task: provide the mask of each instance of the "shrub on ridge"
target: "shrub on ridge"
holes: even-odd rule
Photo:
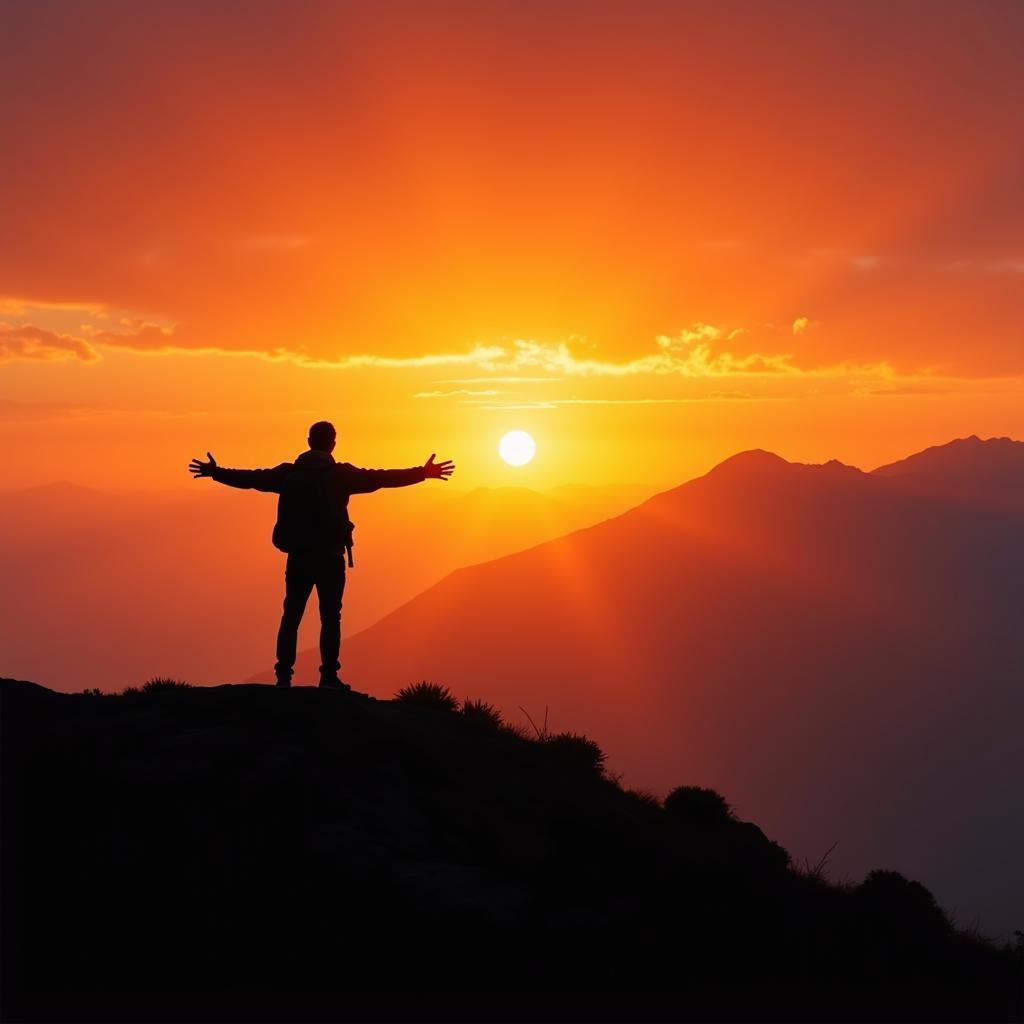
[[[172,691],[177,691],[192,688],[192,684],[187,682],[166,677],[153,677],[144,683],[141,690],[142,693],[152,693]]]
[[[667,795],[664,801],[664,809],[672,817],[683,824],[702,826],[711,826],[734,820],[732,809],[724,797],[713,789],[696,786],[679,786]]]
[[[539,741],[562,765],[569,769],[586,774],[603,775],[605,759],[605,754],[597,743],[585,736],[571,732],[564,732],[543,738]]]
[[[466,719],[480,726],[496,730],[502,728],[504,723],[501,712],[493,705],[482,700],[471,700],[467,698],[462,702],[461,713]]]
[[[396,695],[396,700],[419,707],[446,712],[457,712],[459,708],[459,701],[445,686],[435,683],[423,681],[401,688]]]

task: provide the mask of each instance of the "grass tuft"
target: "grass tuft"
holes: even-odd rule
[[[142,693],[155,693],[171,691],[178,691],[192,688],[192,684],[187,682],[166,677],[153,677],[144,683],[141,690]]]
[[[459,701],[446,687],[440,684],[422,681],[402,688],[398,692],[395,699],[404,703],[423,708],[440,711],[455,712],[459,711]]]
[[[546,736],[539,741],[561,765],[568,769],[585,774],[604,775],[605,754],[597,743],[585,736],[570,731]]]
[[[482,700],[471,700],[467,698],[462,701],[461,713],[468,720],[481,727],[493,730],[500,730],[504,724],[501,712],[493,705]]]

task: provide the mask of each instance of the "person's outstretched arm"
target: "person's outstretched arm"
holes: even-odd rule
[[[383,488],[401,487],[421,482],[427,479],[438,479],[446,482],[456,468],[450,459],[437,464],[433,453],[424,465],[405,469],[380,470],[359,468],[346,463],[340,467],[346,474],[346,488],[349,493],[367,493]]]
[[[280,493],[285,477],[285,465],[269,469],[246,470],[242,469],[230,469],[219,466],[210,452],[207,452],[208,463],[194,458],[188,466],[194,478],[209,477],[218,482],[241,489],[254,489],[259,491]]]

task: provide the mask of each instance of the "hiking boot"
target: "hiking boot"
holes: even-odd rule
[[[275,686],[278,688],[291,688],[291,679],[283,677],[278,677]]]
[[[344,683],[336,676],[321,677],[319,684],[319,688],[325,688],[338,690],[346,692],[352,692],[351,687]]]

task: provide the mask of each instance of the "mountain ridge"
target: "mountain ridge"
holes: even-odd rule
[[[1015,992],[1015,955],[953,928],[926,888],[891,871],[874,871],[857,885],[832,885],[810,868],[793,869],[784,851],[707,789],[682,786],[663,802],[625,789],[604,771],[594,742],[571,733],[526,738],[471,701],[460,707],[438,690],[383,701],[319,690],[242,685],[191,688],[165,680],[122,695],[57,693],[24,681],[0,680],[3,784],[4,1019],[349,1020],[435,1019],[614,1020],[1011,1019]]]
[[[996,503],[1009,502],[1024,508],[1024,442],[1004,437],[982,440],[976,434],[923,450],[899,461],[881,466],[872,471],[872,475],[903,482],[909,486],[955,496],[962,500],[985,501]]]
[[[489,665],[483,696],[514,715],[520,706],[605,737],[612,765],[632,782],[662,792],[673,776],[697,777],[732,794],[742,812],[764,821],[797,855],[812,858],[836,841],[839,869],[859,871],[889,843],[905,869],[921,876],[945,900],[996,932],[1020,927],[1024,906],[1005,894],[1024,891],[1024,828],[999,824],[1005,800],[1023,800],[1024,760],[1010,724],[1024,715],[1024,699],[1016,682],[1024,673],[1018,610],[1024,606],[1024,520],[1012,502],[974,502],[839,465],[803,466],[757,453],[658,495],[613,519],[493,561],[459,570],[343,644],[343,672],[353,685],[380,694],[424,676],[461,691]],[[966,786],[977,790],[975,805],[945,807],[942,843],[930,843],[914,821],[935,820],[945,794]],[[787,801],[767,782],[767,769],[792,783]],[[978,876],[972,866],[996,858],[1000,873]],[[298,678],[316,673],[307,656]]]

